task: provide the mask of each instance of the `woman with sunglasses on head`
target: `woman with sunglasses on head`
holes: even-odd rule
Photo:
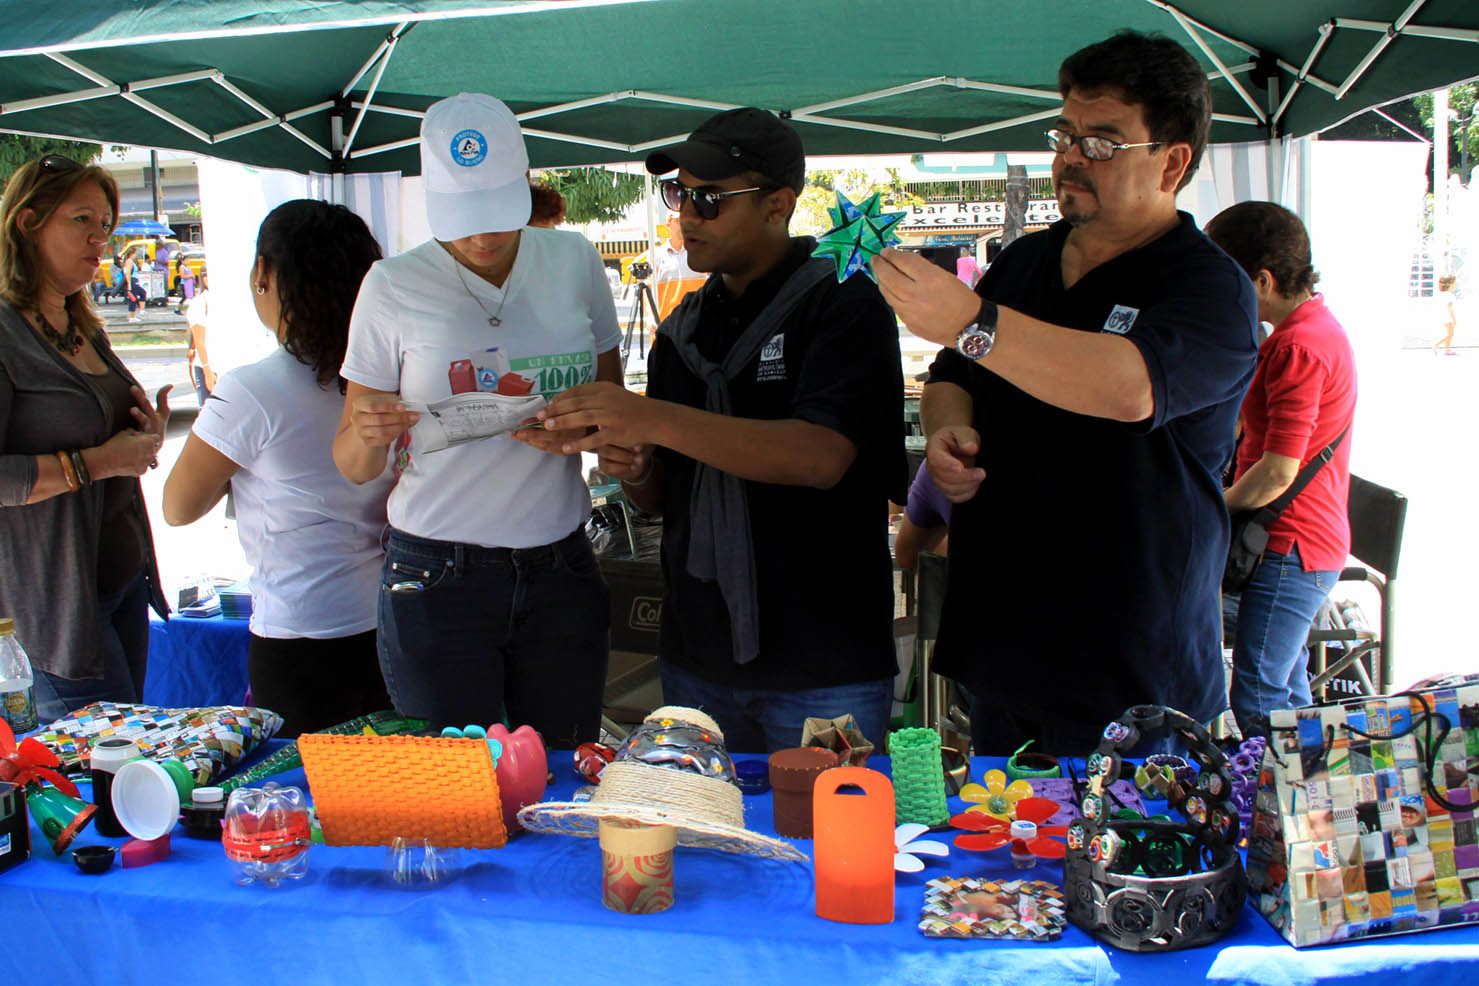
[[[112,349],[88,293],[118,211],[118,187],[107,171],[56,155],[23,165],[8,182],[0,206],[0,542],[6,546],[0,564],[0,613],[13,617],[36,670],[35,692],[38,720],[48,722],[93,701],[138,702],[142,696],[148,645],[147,607],[166,615],[139,476],[155,465],[169,415],[164,386],[153,405]]]
[[[257,315],[281,342],[273,355],[226,373],[215,382],[164,488],[165,521],[177,527],[203,517],[231,487],[235,493],[237,524],[246,559],[253,568],[248,671],[254,702],[284,716],[283,736],[315,731],[390,706],[375,650],[376,605],[386,498],[394,478],[388,469],[360,486],[349,482],[336,470],[330,453],[346,383],[339,375],[349,333],[350,316],[362,279],[382,253],[364,221],[343,206],[300,199],[276,207],[260,225],[251,280]]]
[[[408,401],[443,420],[447,400],[546,398],[582,381],[621,381],[618,322],[599,255],[578,233],[526,226],[531,212],[527,154],[517,121],[502,101],[466,92],[430,106],[422,125],[421,155],[429,223],[434,239],[371,268],[356,303],[342,374],[349,382],[333,456],[344,476],[361,483],[383,472],[389,454],[400,477],[388,503],[390,530],[378,604],[381,667],[397,710],[444,727],[509,721],[535,726],[550,747],[570,748],[597,737],[609,649],[609,596],[583,528],[591,508],[578,457],[555,454],[573,435],[524,429],[529,445],[504,432],[449,444],[429,441]]]

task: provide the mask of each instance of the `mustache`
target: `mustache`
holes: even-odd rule
[[[1069,182],[1083,186],[1091,192],[1096,192],[1095,187],[1088,173],[1085,169],[1073,166],[1065,166],[1056,181],[1060,187],[1063,182]]]

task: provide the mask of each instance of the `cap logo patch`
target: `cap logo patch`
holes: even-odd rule
[[[478,165],[486,158],[488,146],[487,141],[483,134],[473,129],[466,129],[458,132],[452,139],[450,147],[452,162],[463,167],[472,167]]]

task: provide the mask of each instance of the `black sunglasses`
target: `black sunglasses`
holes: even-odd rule
[[[719,192],[688,188],[675,179],[670,179],[659,183],[663,200],[667,207],[676,212],[681,212],[684,202],[691,201],[698,216],[704,220],[713,220],[719,215],[721,201],[731,197],[756,192],[766,194],[778,190],[780,186],[775,185],[754,187],[730,191]]]
[[[62,155],[49,155],[42,158],[39,163],[40,169],[54,173],[64,173],[80,169],[82,165],[74,160]]]

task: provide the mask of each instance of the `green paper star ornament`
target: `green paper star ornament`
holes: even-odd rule
[[[813,256],[831,258],[836,262],[839,282],[860,271],[871,279],[876,279],[868,262],[887,247],[897,245],[901,240],[892,232],[907,213],[881,213],[881,193],[875,193],[859,204],[853,204],[840,190],[836,195],[837,205],[828,210],[835,226],[819,237]]]

